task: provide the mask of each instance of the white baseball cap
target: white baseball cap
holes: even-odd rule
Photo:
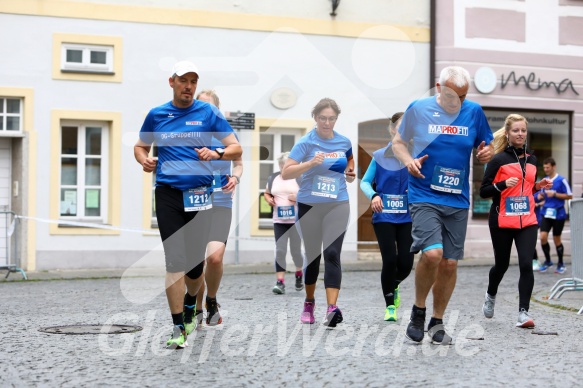
[[[192,62],[188,61],[180,61],[175,64],[173,68],[172,75],[176,74],[178,76],[182,76],[185,74],[192,72],[198,75],[199,75],[199,72],[197,67]]]

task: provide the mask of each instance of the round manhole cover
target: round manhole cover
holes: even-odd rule
[[[132,333],[143,330],[141,326],[111,324],[113,325],[90,324],[85,325],[69,325],[40,328],[39,331],[52,334],[65,334],[74,335],[97,334],[113,334]]]

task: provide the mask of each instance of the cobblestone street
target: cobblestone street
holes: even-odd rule
[[[157,276],[86,279],[0,282],[1,305],[0,314],[0,386],[163,386],[219,384],[223,386],[422,386],[578,386],[583,345],[580,340],[583,317],[572,310],[583,305],[583,293],[566,293],[560,303],[544,302],[551,286],[564,275],[535,273],[535,293],[530,311],[537,325],[536,331],[555,332],[559,335],[535,335],[532,330],[515,328],[518,306],[518,266],[511,266],[499,290],[494,318],[486,321],[481,311],[489,266],[459,267],[457,285],[444,322],[455,340],[452,346],[431,345],[427,338],[419,345],[403,337],[413,299],[413,274],[401,285],[402,299],[398,323],[383,322],[384,308],[378,271],[345,271],[339,302],[345,321],[332,331],[320,325],[299,325],[304,292],[296,292],[290,284],[286,295],[272,295],[273,274],[226,274],[218,296],[224,323],[218,328],[203,327],[188,338],[189,348],[176,351],[166,350],[163,346],[171,330],[171,321],[163,288],[163,278]],[[141,326],[144,330],[131,334],[65,335],[40,332],[43,327],[82,324],[124,324]],[[319,281],[316,296],[317,323],[323,318],[325,309],[323,282]]]

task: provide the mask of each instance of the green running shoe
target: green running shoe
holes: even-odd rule
[[[394,296],[394,305],[397,309],[400,305],[400,301],[401,301],[399,289],[400,286],[399,286],[395,289]]]
[[[197,321],[195,318],[196,304],[193,306],[188,306],[192,308],[190,308],[184,307],[183,318],[185,330],[185,332],[187,336],[191,334],[197,327]]]
[[[193,318],[191,322],[184,322],[185,332],[186,336],[190,335],[197,327],[197,320]]]
[[[172,335],[166,342],[167,348],[172,349],[181,349],[188,346],[187,341],[187,336],[183,327],[174,325]]]
[[[384,319],[386,321],[390,321],[394,322],[397,321],[397,317],[396,308],[394,305],[391,305],[386,307]]]

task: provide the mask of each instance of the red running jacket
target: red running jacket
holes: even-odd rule
[[[502,152],[495,155],[487,165],[485,173],[480,190],[480,197],[485,198],[492,198],[493,202],[490,211],[490,224],[497,218],[497,227],[504,228],[521,229],[538,223],[536,218],[534,197],[536,180],[537,164],[536,156],[529,154],[528,150],[523,158],[518,157],[514,148],[509,146]],[[522,209],[518,213],[523,215],[507,215],[507,207],[509,202],[522,207],[527,204],[514,201],[518,197],[527,197],[529,209]],[[518,184],[510,188],[506,187],[506,180],[512,177],[520,178]]]

